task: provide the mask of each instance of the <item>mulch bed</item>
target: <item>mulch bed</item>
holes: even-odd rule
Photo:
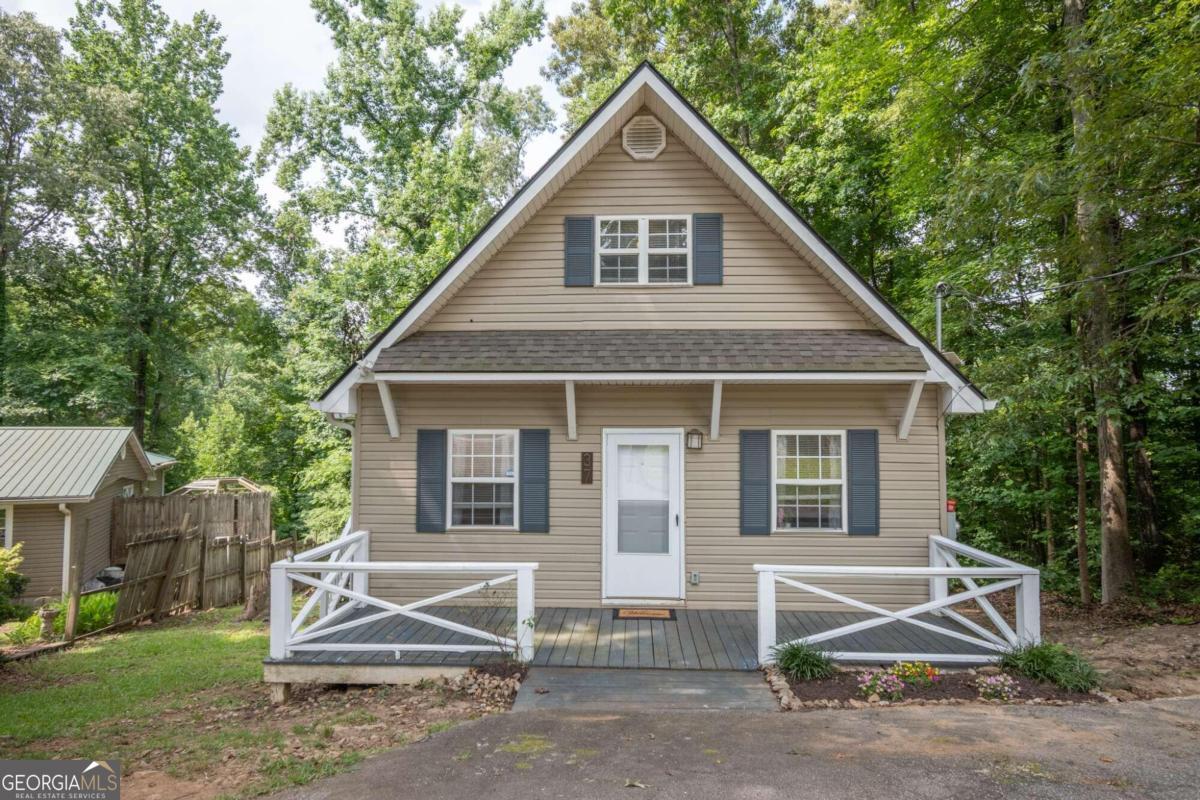
[[[523,681],[527,675],[528,669],[527,665],[514,660],[505,660],[485,663],[475,667],[476,671],[500,678],[515,678],[519,681]]]
[[[872,701],[862,695],[858,685],[860,670],[842,670],[830,678],[812,681],[789,681],[775,666],[765,669],[767,682],[785,711],[830,708],[868,708],[882,706],[985,704],[1006,704],[1001,701],[981,699],[975,683],[982,673],[976,670],[943,671],[941,681],[926,687],[906,685],[902,699],[896,702],[880,699]],[[1103,693],[1082,693],[1065,691],[1051,684],[1036,682],[1020,676],[1010,675],[1019,687],[1019,693],[1008,704],[1049,705],[1068,705],[1086,703],[1116,702],[1116,698]]]
[[[812,681],[787,681],[793,693],[800,701],[816,700],[865,700],[858,687],[859,672],[838,672],[831,678]],[[927,687],[907,687],[903,694],[904,700],[977,700],[979,693],[974,683],[980,675],[963,672],[943,672],[941,680]],[[1051,684],[1040,683],[1020,676],[1011,676],[1020,688],[1015,700],[1028,700],[1036,698],[1049,701],[1096,702],[1102,699],[1092,694],[1065,691]]]

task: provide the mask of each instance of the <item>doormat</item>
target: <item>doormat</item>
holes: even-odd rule
[[[613,610],[613,619],[632,620],[668,620],[672,621],[676,619],[675,610],[671,609],[637,608],[618,608]]]

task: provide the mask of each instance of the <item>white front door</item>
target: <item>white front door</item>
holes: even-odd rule
[[[679,599],[683,596],[682,554],[683,433],[674,431],[612,432],[604,433],[603,478],[604,598]]]

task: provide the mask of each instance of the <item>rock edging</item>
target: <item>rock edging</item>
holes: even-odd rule
[[[1071,706],[1088,704],[1080,701],[1036,698],[1018,698],[1008,701],[976,699],[934,699],[916,698],[897,701],[880,700],[875,694],[868,701],[852,698],[846,700],[826,699],[802,700],[794,694],[787,679],[774,664],[760,668],[770,688],[777,698],[782,711],[793,711],[823,709],[863,709],[881,707],[983,705]],[[1121,702],[1114,696],[1095,688],[1089,693],[1108,703]]]

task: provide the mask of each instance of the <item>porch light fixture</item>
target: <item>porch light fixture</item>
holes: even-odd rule
[[[703,437],[702,432],[698,429],[690,429],[686,435],[686,448],[690,450],[701,450],[703,443]]]

